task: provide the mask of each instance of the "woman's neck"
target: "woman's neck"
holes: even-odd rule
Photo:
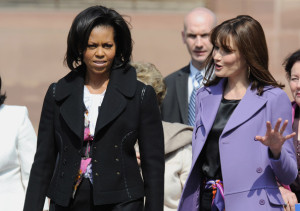
[[[92,75],[87,72],[85,79],[85,84],[91,94],[100,94],[104,92],[107,88],[107,87],[109,80],[109,73],[105,73],[100,75],[96,74]]]
[[[244,80],[240,80],[234,81],[229,79],[231,78],[228,78],[228,80],[226,84],[225,85],[224,94],[224,98],[226,99],[230,99],[234,100],[234,99],[238,100],[242,99],[245,94],[250,83],[248,79]]]

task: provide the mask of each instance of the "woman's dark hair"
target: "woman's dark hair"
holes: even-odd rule
[[[291,70],[295,63],[299,61],[300,61],[300,49],[296,51],[290,55],[286,58],[283,64],[285,69],[287,78],[290,79],[291,77]]]
[[[6,94],[4,93],[5,94],[1,94],[2,81],[0,76],[0,104],[1,106],[4,102],[6,98]]]
[[[210,54],[206,60],[207,71],[205,77],[207,81],[205,85],[208,86],[217,84],[220,80],[219,76],[213,78],[214,65],[213,53],[215,46],[218,46],[226,51],[231,52],[232,50],[230,47],[230,41],[232,40],[245,60],[248,66],[249,75],[249,79],[252,84],[251,88],[252,90],[257,89],[257,93],[260,95],[262,94],[264,86],[269,85],[282,88],[285,86],[277,83],[277,82],[271,74],[268,68],[269,62],[267,45],[263,29],[258,21],[249,16],[245,15],[240,15],[235,18],[225,21],[213,29],[210,37],[213,48]]]
[[[114,59],[113,68],[121,67],[127,65],[131,58],[133,44],[129,27],[129,23],[118,13],[114,10],[101,6],[93,6],[84,10],[77,15],[74,20],[70,29],[67,40],[67,49],[64,61],[71,70],[75,70],[81,66],[85,67],[85,64],[83,62],[83,53],[86,49],[88,44],[88,40],[91,32],[95,27],[100,26],[109,26],[113,27],[114,31],[114,40],[116,44],[116,55]]]

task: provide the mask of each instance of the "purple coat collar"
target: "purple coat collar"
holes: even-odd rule
[[[204,127],[204,140],[206,139],[215,119],[220,103],[222,99],[223,95],[224,84],[227,79],[222,79],[217,85],[208,87],[204,87],[198,91],[197,96],[197,101],[201,106],[197,105],[199,110],[196,117],[196,129],[201,125],[205,126]],[[249,85],[245,94],[236,108],[232,114],[225,127],[220,137],[221,138],[229,132],[245,122],[253,116],[267,103],[267,99],[265,97],[257,95],[257,90],[251,90],[251,85]],[[201,151],[205,141],[201,140],[197,137],[193,137],[193,155],[193,159],[192,165],[193,167]],[[263,90],[267,90],[272,88],[270,85]],[[207,112],[201,112],[205,110]]]
[[[263,106],[264,106],[267,101],[267,99],[262,96],[257,95],[257,90],[251,90],[251,84],[250,84],[244,96],[230,118],[223,131],[222,135],[235,128],[250,118]],[[207,131],[210,131],[219,107],[221,101],[223,96],[224,84],[227,79],[222,79],[217,85],[203,88],[208,92],[201,93],[197,96],[202,98],[200,102],[202,109],[206,111],[210,110],[212,112],[205,112],[201,113],[202,123]],[[265,86],[264,91],[272,88],[271,86]]]

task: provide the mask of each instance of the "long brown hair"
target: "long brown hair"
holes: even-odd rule
[[[221,78],[213,75],[215,65],[213,57],[213,51],[216,45],[222,48],[226,51],[230,51],[230,39],[232,39],[241,54],[244,57],[249,68],[249,80],[252,84],[251,88],[252,90],[257,89],[257,93],[260,95],[262,94],[264,86],[269,85],[276,87],[282,88],[285,86],[278,83],[271,74],[268,68],[269,62],[267,45],[263,29],[258,21],[257,21],[250,16],[244,15],[240,15],[235,18],[225,21],[213,29],[210,37],[212,45],[214,46],[210,54],[206,60],[207,71],[205,75],[206,81],[205,85],[208,86],[217,84]]]

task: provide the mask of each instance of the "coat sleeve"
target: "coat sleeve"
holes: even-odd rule
[[[294,181],[296,177],[298,172],[297,167],[296,156],[294,147],[293,142],[293,138],[286,140],[282,147],[281,154],[279,159],[273,159],[269,149],[269,154],[271,166],[274,172],[280,183],[288,185]],[[271,101],[271,122],[273,128],[276,123],[278,118],[282,118],[282,122],[288,119],[288,125],[285,130],[283,135],[285,136],[292,133],[292,109],[291,104],[286,94],[282,90],[282,93]]]
[[[154,89],[150,86],[146,86],[145,93],[141,104],[140,117],[140,123],[138,136],[138,140],[141,159],[141,165],[144,182],[145,195],[146,199],[145,204],[145,211],[163,211],[164,191],[164,141],[162,125],[161,119]]]
[[[185,184],[191,168],[192,158],[192,148],[191,144],[189,144],[182,148],[182,168],[179,177],[181,182],[182,188],[182,190]]]
[[[57,151],[54,140],[54,110],[53,87],[53,83],[48,89],[44,101],[42,109],[38,132],[37,149],[31,171],[26,196],[24,207],[24,211],[42,211],[44,205],[46,194],[53,172],[56,160]]]
[[[20,164],[21,174],[21,178],[22,184],[25,190],[26,191],[28,183],[31,166],[33,161],[34,155],[36,148],[36,135],[33,127],[28,117],[28,112],[26,107],[23,107],[22,112],[22,121],[18,130],[17,139],[17,143],[18,157]]]

